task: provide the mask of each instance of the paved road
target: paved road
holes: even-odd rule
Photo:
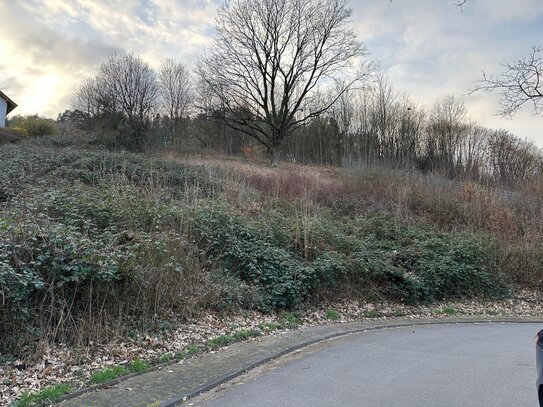
[[[333,340],[310,348],[265,369],[259,374],[250,374],[240,382],[187,402],[194,406],[211,407],[262,407],[266,406],[297,407],[343,406],[370,407],[446,407],[457,406],[526,407],[537,406],[535,384],[534,335],[542,327],[537,324],[466,324],[462,325],[438,325],[391,329],[358,334]]]

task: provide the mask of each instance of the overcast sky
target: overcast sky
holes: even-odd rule
[[[212,41],[216,0],[0,0],[0,88],[19,105],[15,112],[22,114],[39,114],[52,117],[69,108],[72,95],[79,82],[94,73],[107,56],[115,52],[131,51],[139,54],[156,69],[164,57],[173,57],[182,61],[192,68],[196,59]],[[489,127],[509,129],[519,137],[533,139],[543,147],[543,116],[531,116],[529,108],[522,111],[512,120],[501,119],[493,115],[497,109],[497,95],[483,93],[467,96],[467,92],[484,68],[488,73],[500,73],[499,63],[515,60],[529,53],[531,45],[543,45],[543,0],[470,0],[462,13],[451,5],[451,0],[352,0],[353,21],[372,58],[379,61],[396,90],[409,94],[417,102],[427,105],[448,94],[455,94],[465,101],[470,117]]]

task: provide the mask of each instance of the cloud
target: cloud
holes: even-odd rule
[[[539,0],[525,0],[518,2],[507,0],[470,0],[462,13],[451,5],[452,1],[419,0],[403,1],[358,0],[351,3],[354,10],[353,19],[362,38],[366,42],[373,57],[381,59],[384,70],[397,90],[411,95],[417,102],[428,106],[447,94],[454,94],[464,101],[471,116],[485,126],[509,129],[521,137],[528,137],[543,145],[543,135],[540,131],[542,117],[532,117],[528,111],[522,111],[512,120],[501,119],[495,115],[498,105],[498,94],[486,93],[468,94],[483,70],[500,73],[500,62],[506,62],[529,53],[531,45],[540,43],[543,36],[543,3]]]
[[[23,8],[14,2],[0,4],[0,35],[6,40],[3,60],[25,58],[34,67],[44,66],[87,70],[107,55],[120,49],[115,46],[106,44],[102,41],[82,38],[78,36],[71,36],[56,30],[37,19],[32,15],[25,13]]]
[[[543,14],[543,3],[539,0],[524,0],[520,1],[502,0],[472,0],[471,4],[465,8],[466,15],[476,20],[482,22],[486,25],[500,26],[504,24],[513,24],[529,22],[540,18]]]
[[[81,80],[95,73],[100,64],[110,55],[116,52],[134,52],[139,54],[155,68],[160,65],[160,61],[166,57],[174,57],[192,66],[197,57],[210,42],[209,32],[214,20],[215,4],[210,0],[199,1],[193,0],[30,0],[23,2],[0,2],[0,36],[5,40],[0,45],[0,88],[5,88],[12,98],[19,103],[18,113],[38,113],[54,117],[59,112],[69,107],[71,96]]]
[[[66,32],[75,31],[75,23],[84,24],[93,36],[108,44],[113,44],[127,51],[133,51],[150,57],[150,63],[159,65],[155,59],[162,59],[162,55],[175,55],[186,60],[193,61],[202,48],[211,42],[207,31],[214,21],[215,5],[211,0],[196,1],[192,0],[47,0],[40,1],[35,0],[27,6],[27,12],[39,12],[39,18],[51,26],[58,25]]]
[[[0,48],[0,75],[2,83],[0,84],[19,105],[18,113],[38,113],[54,116],[66,106],[66,95],[73,91],[79,80],[91,73],[104,57],[120,49],[105,43],[63,34],[53,29],[36,18],[15,2],[1,2],[0,7],[0,38],[7,39]]]

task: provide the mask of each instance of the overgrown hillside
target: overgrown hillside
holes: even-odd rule
[[[46,137],[37,146],[32,140],[16,145],[0,146],[0,326],[0,352],[17,355],[34,352],[41,341],[81,345],[110,339],[130,329],[148,329],[166,322],[182,321],[210,310],[232,312],[253,308],[265,313],[344,298],[366,301],[392,300],[404,303],[426,303],[455,298],[504,296],[519,287],[540,288],[543,259],[540,243],[543,232],[540,217],[543,201],[536,194],[504,196],[466,184],[440,185],[424,179],[381,170],[350,171],[283,164],[279,169],[233,160],[156,157],[73,147],[55,147]]]

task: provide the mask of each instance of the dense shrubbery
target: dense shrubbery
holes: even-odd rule
[[[507,286],[515,281],[510,248],[487,231],[462,230],[429,223],[426,217],[414,220],[368,200],[365,205],[352,206],[350,194],[339,195],[333,203],[324,205],[331,198],[313,190],[314,202],[301,189],[278,185],[267,197],[266,188],[256,189],[251,185],[264,185],[261,179],[241,177],[235,171],[202,165],[191,165],[130,154],[114,154],[96,150],[58,149],[42,144],[39,148],[25,142],[16,146],[4,145],[0,151],[0,325],[14,334],[0,340],[1,352],[24,352],[39,336],[43,340],[84,343],[108,338],[130,328],[157,325],[160,321],[191,317],[206,309],[229,310],[256,308],[265,311],[295,308],[309,301],[349,298],[425,303],[451,298],[504,295]],[[279,183],[303,182],[303,188],[317,188],[317,181],[308,182],[306,176],[280,176]]]
[[[313,266],[326,292],[337,290],[337,294],[357,295],[361,298],[376,297],[382,299],[394,299],[409,303],[427,303],[446,298],[459,298],[472,295],[487,296],[501,295],[504,291],[503,280],[496,275],[493,260],[498,248],[496,243],[484,243],[488,237],[456,232],[443,233],[426,224],[398,224],[392,216],[377,214],[356,216],[335,227],[329,222],[317,229],[311,239],[324,249],[316,251]]]
[[[54,120],[41,117],[37,115],[31,115],[25,116],[17,115],[9,118],[8,127],[15,132],[30,136],[37,136],[56,135],[58,132],[58,128],[56,123]]]
[[[225,273],[236,276],[247,283],[256,287],[259,295],[258,305],[260,309],[265,310],[290,308],[303,302],[311,290],[314,284],[314,273],[312,267],[304,262],[286,248],[278,247],[266,227],[261,224],[253,224],[247,219],[232,212],[233,210],[204,207],[195,211],[193,218],[194,226],[205,243],[207,249],[206,256],[211,262],[218,261]]]
[[[127,155],[118,155],[89,151],[38,149],[24,145],[16,147],[6,147],[0,151],[0,194],[4,207],[0,215],[0,294],[3,298],[0,313],[0,325],[13,328],[14,335],[3,339],[0,347],[4,349],[32,342],[39,328],[42,336],[65,341],[99,339],[120,327],[112,326],[120,317],[157,319],[174,310],[182,318],[218,302],[213,298],[224,292],[223,281],[217,276],[201,273],[198,250],[176,226],[180,226],[184,207],[221,189],[198,168]]]

